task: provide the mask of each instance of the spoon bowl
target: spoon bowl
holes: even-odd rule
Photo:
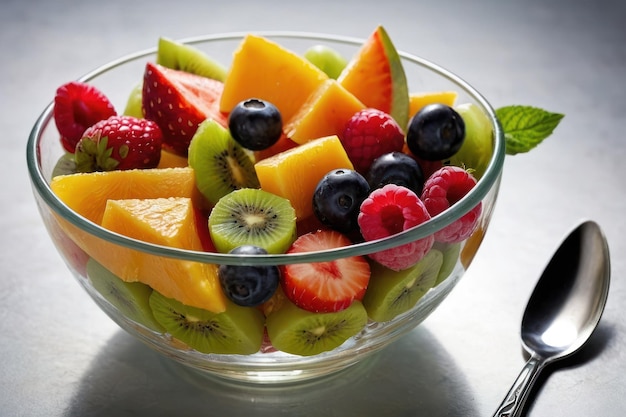
[[[590,337],[600,320],[608,296],[610,280],[610,262],[608,246],[606,239],[599,225],[592,221],[585,221],[569,233],[555,253],[542,274],[530,298],[523,316],[521,328],[522,345],[530,356],[528,361],[493,417],[514,417],[520,415],[529,392],[539,373],[547,364],[564,358],[578,351]]]

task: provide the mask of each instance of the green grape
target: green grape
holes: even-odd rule
[[[142,107],[142,83],[137,83],[131,91],[128,98],[124,112],[124,115],[128,116],[132,116],[138,118],[143,118]]]
[[[470,103],[465,103],[455,107],[455,110],[460,114],[464,121],[465,125],[465,138],[463,144],[457,153],[450,158],[450,164],[473,170],[473,175],[478,179],[483,175],[489,163],[492,153],[492,146],[493,130],[488,118],[477,105]]]
[[[326,73],[330,78],[337,79],[347,64],[347,62],[343,56],[337,51],[325,45],[315,45],[307,50],[303,56],[310,62]]]

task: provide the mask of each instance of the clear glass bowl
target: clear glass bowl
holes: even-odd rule
[[[352,245],[338,250],[292,255],[268,255],[247,259],[234,255],[180,250],[141,242],[109,231],[73,212],[55,196],[49,185],[54,166],[64,152],[52,117],[53,107],[52,103],[45,108],[35,123],[27,143],[27,162],[37,205],[47,229],[59,252],[78,282],[101,308],[123,329],[160,353],[200,373],[253,383],[281,383],[305,380],[334,373],[358,362],[391,343],[417,326],[441,303],[455,286],[471,262],[486,232],[496,201],[505,154],[503,133],[492,108],[482,95],[457,75],[412,54],[400,52],[411,92],[455,90],[458,94],[457,103],[474,103],[486,116],[493,128],[492,155],[488,166],[472,191],[450,209],[414,228],[382,240]],[[85,271],[87,255],[71,238],[78,232],[91,238],[147,253],[157,257],[168,257],[206,263],[251,264],[278,264],[323,261],[356,255],[366,255],[426,237],[452,223],[480,203],[483,207],[476,232],[460,245],[460,252],[448,278],[428,291],[411,310],[386,323],[370,322],[362,332],[334,350],[313,356],[298,356],[275,351],[250,355],[203,354],[193,350],[170,336],[153,331],[125,316],[95,289]],[[126,56],[102,66],[79,78],[101,88],[118,109],[122,109],[131,90],[141,79],[146,61],[155,59],[156,47]],[[303,52],[314,44],[328,44],[349,58],[354,55],[365,40],[330,35],[292,32],[260,32],[265,36],[296,52]],[[212,57],[225,64],[229,63],[233,52],[246,33],[228,33],[191,38],[182,41],[204,50]]]

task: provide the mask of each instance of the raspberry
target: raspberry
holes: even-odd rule
[[[466,195],[476,184],[476,179],[469,173],[465,170],[456,166],[444,166],[431,175],[425,183],[421,198],[429,213],[433,217],[439,214],[450,207]],[[448,243],[453,243],[463,241],[472,234],[476,227],[482,210],[482,203],[478,203],[474,208],[457,220],[443,229],[435,233],[435,240],[439,242]]]
[[[114,107],[107,97],[95,87],[85,83],[72,81],[62,85],[57,90],[54,99],[54,120],[61,137],[61,141],[65,149],[70,153],[74,153],[76,145],[81,138],[85,130],[94,124],[116,114]]]
[[[388,237],[418,225],[430,219],[430,215],[422,202],[414,192],[405,187],[392,184],[388,184],[381,188],[374,190],[366,200],[362,203],[358,220],[362,236],[365,240],[370,241]],[[398,271],[410,267],[419,261],[431,248],[434,242],[434,235],[396,247],[370,254],[370,258],[391,269]]]
[[[379,110],[369,108],[360,111],[353,115],[347,123],[343,133],[340,138],[343,145],[349,158],[353,164],[355,170],[362,174],[366,174],[373,160],[384,154],[397,151],[401,151],[404,145],[404,134],[401,128],[393,118],[388,114]]]

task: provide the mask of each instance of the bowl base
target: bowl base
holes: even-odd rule
[[[379,351],[358,361],[335,369],[324,368],[319,370],[312,369],[304,370],[268,371],[255,372],[249,371],[236,372],[232,371],[227,373],[201,369],[186,365],[172,358],[165,356],[160,357],[164,367],[169,372],[182,380],[200,387],[209,387],[213,389],[217,387],[227,390],[234,388],[245,388],[247,393],[251,389],[258,388],[264,392],[273,388],[279,389],[287,387],[309,388],[314,387],[316,388],[330,384],[336,386],[344,384],[346,380],[355,378],[368,372],[377,361]]]

